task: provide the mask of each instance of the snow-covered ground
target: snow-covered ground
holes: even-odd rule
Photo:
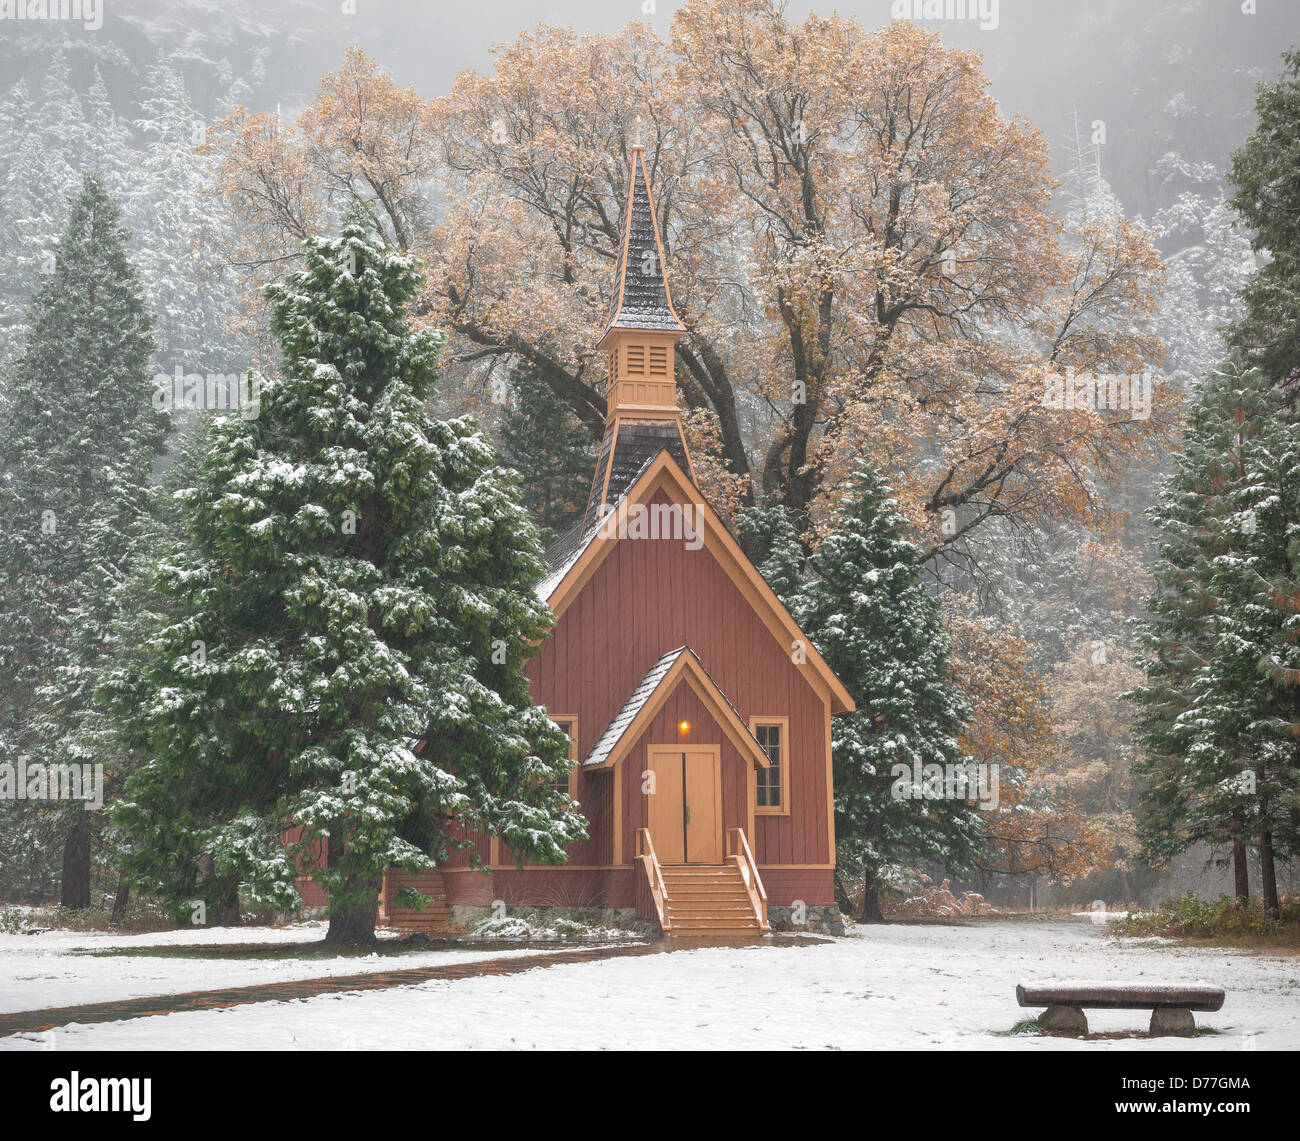
[[[320,942],[327,924],[306,922],[283,927],[213,928],[130,935],[115,935],[53,931],[38,935],[0,935],[0,1013],[285,981],[403,969],[538,953],[534,950],[505,946],[500,950],[411,951],[398,955],[364,955],[271,959],[172,957],[119,955],[97,956],[86,952],[167,946],[200,948],[206,945],[286,944]]]
[[[866,928],[854,936],[817,945],[695,949],[551,967],[513,975],[437,981],[380,992],[345,994],[59,1029],[51,1035],[0,1038],[0,1049],[79,1048],[114,1050],[184,1046],[214,1049],[718,1048],[948,1048],[1134,1050],[1181,1048],[1198,1051],[1300,1048],[1300,958],[1106,938],[1102,927],[1085,920],[986,920],[970,926],[906,925]],[[1011,1036],[1011,1027],[1030,1014],[1015,1004],[1014,984],[1051,978],[1208,983],[1224,987],[1228,999],[1220,1012],[1195,1015],[1199,1025],[1219,1032],[1192,1039],[1069,1040]],[[1147,1013],[1139,1011],[1089,1011],[1093,1032],[1145,1030]],[[59,979],[120,973],[123,960],[83,959],[49,964]],[[227,971],[227,964],[204,963],[200,985],[221,985],[211,970]],[[298,977],[308,977],[325,963],[300,963]],[[415,965],[416,956],[403,956],[399,965]]]

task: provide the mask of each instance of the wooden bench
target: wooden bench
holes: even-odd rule
[[[1118,1009],[1150,1009],[1152,1013],[1149,1031],[1151,1036],[1194,1036],[1196,1027],[1192,1011],[1218,1011],[1224,1003],[1224,990],[1215,987],[1201,986],[1048,982],[1030,986],[1019,984],[1015,990],[1020,1007],[1047,1007],[1037,1020],[1042,1029],[1086,1035],[1088,1028],[1084,1008]]]

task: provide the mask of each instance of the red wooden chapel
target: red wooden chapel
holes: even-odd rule
[[[391,923],[433,925],[466,909],[492,906],[632,909],[673,936],[753,934],[806,919],[814,927],[834,918],[833,874],[835,855],[830,736],[832,716],[854,709],[851,698],[700,493],[682,429],[674,378],[675,343],[687,332],[673,307],[643,149],[634,147],[611,317],[598,346],[609,355],[608,413],[585,517],[547,551],[550,571],[537,590],[554,611],[556,627],[526,668],[534,697],[569,734],[574,765],[568,786],[589,823],[589,839],[571,845],[565,866],[521,866],[498,839],[481,835],[474,843],[486,871],[474,868],[466,851],[433,874],[387,876],[385,904],[400,883],[415,882],[435,902],[418,913],[383,910]]]

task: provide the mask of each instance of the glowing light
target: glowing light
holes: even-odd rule
[[[690,729],[690,724],[688,720],[684,720],[679,723],[679,734],[685,735],[689,733]]]

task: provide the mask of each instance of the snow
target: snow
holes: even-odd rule
[[[162,932],[129,936],[53,931],[38,935],[0,934],[0,1013],[276,982],[432,966],[538,953],[524,948],[409,952],[398,955],[339,955],[322,958],[251,959],[170,957],[115,955],[103,958],[86,952],[136,948],[309,943],[324,940],[325,922],[305,922],[282,927],[216,928]],[[398,936],[380,932],[381,941]]]
[[[1178,946],[1161,940],[1114,940],[1101,924],[1062,917],[1058,919],[990,920],[959,926],[924,924],[862,928],[850,938],[798,945],[776,939],[751,947],[711,947],[563,965],[513,975],[432,981],[418,986],[64,1028],[54,1032],[53,1048],[117,1049],[194,1048],[526,1049],[942,1048],[1217,1051],[1300,1048],[1300,961],[1294,957]],[[1195,1038],[1082,1040],[1009,1035],[1012,1026],[1038,1012],[1017,1007],[1014,985],[1070,976],[1143,983],[1203,982],[1224,987],[1228,996],[1222,1011],[1195,1015],[1199,1025],[1219,1032]],[[1145,1031],[1148,1015],[1144,1011],[1088,1011],[1093,1032]],[[49,1049],[49,1035],[0,1038],[0,1049]]]

